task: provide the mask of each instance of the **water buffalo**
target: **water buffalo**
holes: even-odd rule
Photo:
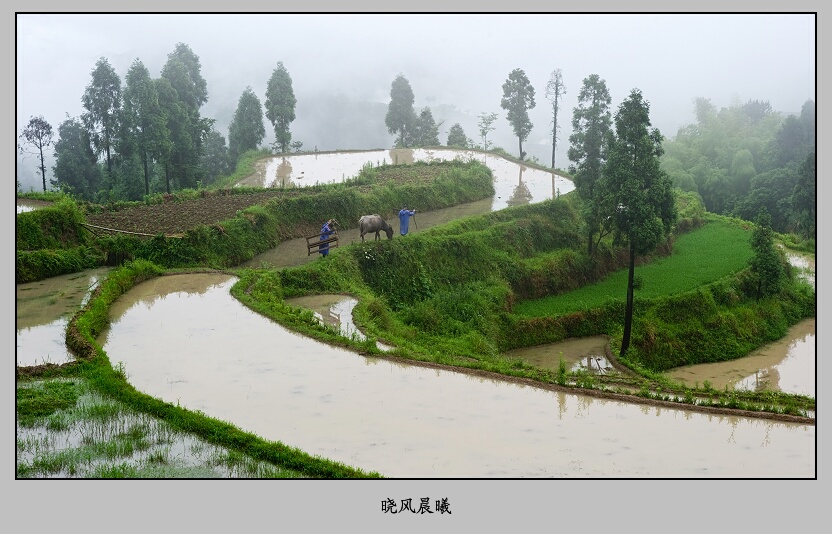
[[[363,243],[365,234],[375,232],[375,238],[376,240],[380,239],[380,231],[386,232],[388,239],[392,239],[393,235],[393,229],[379,214],[375,214],[371,215],[364,215],[358,220],[361,239]]]

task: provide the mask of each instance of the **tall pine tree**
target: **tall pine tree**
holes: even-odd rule
[[[599,241],[609,229],[604,224],[610,220],[601,214],[606,210],[602,206],[604,198],[600,183],[603,166],[606,160],[606,146],[611,128],[612,120],[610,108],[611,98],[605,82],[596,73],[584,79],[578,98],[578,106],[574,107],[572,123],[573,131],[569,138],[571,144],[568,153],[568,158],[574,163],[569,167],[574,179],[576,193],[582,200],[582,214],[587,226],[587,252],[593,254],[595,234],[597,233]]]
[[[674,194],[671,181],[665,172],[661,170],[659,159],[663,153],[661,133],[656,129],[650,129],[649,106],[638,89],[634,89],[620,106],[615,116],[615,135],[610,144],[608,160],[603,169],[604,193],[609,197],[605,205],[611,207],[610,216],[617,230],[627,240],[629,251],[629,266],[624,329],[620,355],[624,356],[629,348],[633,318],[635,258],[652,252],[668,237],[674,226],[677,218]]]
[[[295,112],[296,100],[293,89],[291,77],[282,62],[278,62],[268,82],[265,102],[266,116],[273,126],[275,135],[275,146],[279,147],[280,153],[286,153],[290,146],[292,138],[289,125],[296,119]]]

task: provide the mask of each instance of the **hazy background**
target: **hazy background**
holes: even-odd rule
[[[123,81],[132,62],[139,58],[155,79],[178,42],[186,43],[199,58],[209,97],[201,116],[216,119],[215,128],[227,139],[228,127],[241,94],[249,85],[264,105],[266,83],[280,60],[291,76],[297,101],[295,121],[291,125],[293,140],[303,142],[302,150],[371,149],[392,147],[394,139],[384,123],[392,80],[401,73],[409,80],[415,96],[415,112],[430,106],[444,145],[450,127],[458,121],[468,137],[479,143],[478,114],[495,111],[499,117],[487,139],[518,156],[518,142],[500,104],[503,83],[514,68],[523,68],[536,91],[536,107],[529,112],[534,127],[523,148],[545,164],[551,163],[552,105],[544,93],[553,70],[561,69],[566,92],[559,105],[557,167],[566,168],[572,114],[584,78],[595,73],[606,81],[615,108],[636,87],[651,104],[651,122],[668,138],[694,120],[692,99],[707,97],[719,108],[754,100],[768,101],[776,112],[797,113],[808,99],[815,100],[816,65],[815,14],[341,14],[24,14],[16,15],[16,133],[25,127],[31,116],[43,115],[56,131],[67,116],[80,117],[84,110],[80,101],[99,57],[105,57]],[[40,186],[32,158],[18,161],[17,172],[24,191]],[[271,124],[264,119],[269,144],[274,138]],[[47,178],[53,178],[50,159]]]
[[[106,56],[122,79],[132,60],[139,56],[155,78],[177,42],[186,42],[200,58],[210,97],[201,114],[212,117],[220,107],[230,117],[245,86],[250,84],[262,101],[265,84],[277,61],[283,61],[293,79],[299,114],[291,130],[309,148],[318,142],[298,131],[311,93],[362,94],[371,87],[386,111],[391,81],[400,71],[409,78],[419,106],[434,94],[461,110],[472,109],[472,125],[463,124],[468,136],[476,138],[476,115],[488,110],[501,116],[489,138],[516,154],[516,142],[499,106],[502,83],[513,68],[524,68],[538,94],[531,140],[547,136],[548,106],[543,93],[551,71],[561,67],[568,92],[563,101],[561,144],[567,146],[572,112],[582,80],[594,72],[606,80],[616,107],[633,87],[639,87],[651,104],[652,121],[667,136],[693,120],[691,99],[702,95],[721,107],[751,99],[768,100],[776,111],[798,111],[805,100],[814,97],[816,64],[822,84],[827,78],[825,61],[816,61],[814,15],[491,15],[495,22],[486,25],[483,16],[467,15],[414,32],[414,17],[408,16],[389,30],[379,23],[369,28],[352,15],[329,16],[336,24],[308,15],[314,25],[297,32],[298,19],[263,15],[249,16],[255,31],[222,20],[218,31],[193,16],[177,16],[178,22],[164,22],[165,16],[120,16],[127,24],[144,19],[143,27],[130,31],[89,24],[112,16],[15,16],[11,11],[6,19],[8,107],[10,142],[6,144],[10,172],[15,139],[31,115],[43,115],[56,128],[67,114],[81,115],[80,100],[98,57]],[[820,486],[803,484],[776,493],[783,510],[803,510],[795,514],[754,513],[781,486],[748,481],[703,480],[692,493],[688,481],[461,480],[305,481],[266,482],[154,481],[111,489],[107,482],[86,484],[83,491],[66,491],[65,484],[45,482],[33,485],[13,481],[9,460],[5,480],[18,516],[35,518],[43,529],[66,528],[66,519],[89,509],[83,527],[94,532],[129,521],[135,529],[156,529],[160,523],[188,528],[263,529],[263,525],[320,524],[337,528],[357,520],[374,532],[390,526],[390,517],[380,513],[380,499],[450,498],[453,516],[392,518],[398,532],[459,532],[460,526],[533,528],[550,523],[565,530],[580,528],[611,529],[643,520],[646,502],[653,523],[672,525],[695,510],[698,518],[734,531],[785,529],[811,531],[822,518],[819,489],[829,484],[827,463],[818,463]],[[698,1],[696,10],[823,11],[828,2]],[[585,1],[580,3],[546,2],[548,9],[668,11],[677,7],[665,1]],[[2,302],[6,303],[6,318],[14,315],[14,223],[9,219]],[[121,5],[83,0],[70,6],[56,1],[12,0],[19,10],[115,9]],[[311,9],[321,3],[242,2],[222,4],[208,0],[195,6],[200,9]],[[4,458],[11,458],[14,372],[7,364],[6,438],[0,445]],[[519,0],[503,6],[489,0],[476,3],[479,10],[542,9]],[[182,2],[147,0],[131,9],[193,9]],[[818,101],[819,171],[823,174],[825,106]],[[420,9],[467,9],[460,1],[420,2]],[[360,1],[349,3],[350,9],[395,10],[400,6]],[[819,284],[818,306],[824,317],[827,310],[826,285]],[[5,346],[13,347],[14,326],[9,319],[3,331]],[[136,514],[136,503],[152,502],[154,513]],[[817,49],[825,60],[825,32],[819,32]],[[556,157],[558,166],[569,165],[564,152]],[[828,188],[820,179],[817,192],[821,199]],[[819,248],[828,251],[824,233],[819,234]],[[818,336],[819,354],[829,341]],[[348,55],[346,42],[362,50]],[[817,380],[823,381],[826,367],[820,366]],[[227,124],[217,126],[227,138]],[[70,21],[87,19],[80,28]],[[332,0],[329,10],[343,8]],[[678,9],[694,9],[681,1]],[[820,28],[829,19],[817,17]],[[820,409],[820,421],[829,411]]]

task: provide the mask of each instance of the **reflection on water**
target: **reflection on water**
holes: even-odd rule
[[[815,339],[815,319],[807,319],[790,328],[786,336],[755,351],[745,357],[729,361],[684,366],[668,371],[666,375],[689,386],[704,386],[707,381],[715,390],[770,390],[815,397],[816,372]],[[571,370],[586,369],[601,373],[612,367],[605,357],[606,338],[601,337],[570,340],[509,351],[506,356],[519,358],[529,364],[558,371],[559,359],[563,358]],[[814,259],[789,252],[787,258],[799,271],[800,275],[814,287],[815,269]]]
[[[292,166],[286,157],[282,157],[279,162],[272,159],[267,166],[265,176],[275,176],[276,178],[270,187],[279,187],[284,188],[293,185],[292,180]],[[300,181],[302,174],[296,178]]]
[[[366,340],[366,336],[357,327],[353,322],[352,313],[354,308],[358,302],[356,299],[342,295],[325,295],[313,295],[286,299],[285,303],[294,306],[310,309],[314,315],[321,323],[329,325],[339,330],[340,334],[347,338],[362,341]],[[375,343],[381,350],[390,351],[391,347],[379,342]]]
[[[716,390],[733,389],[781,391],[815,397],[816,370],[815,345],[816,319],[807,319],[790,328],[786,337],[782,339],[764,346],[745,357],[725,362],[717,362],[680,367],[665,373],[670,377],[690,385],[703,385],[707,380]]]
[[[812,477],[815,469],[815,427],[633,405],[562,393],[354,354],[295,334],[245,308],[227,293],[234,279],[226,275],[199,274],[161,277],[141,284],[113,303],[111,327],[99,338],[113,363],[124,362],[129,379],[141,391],[230,422],[244,429],[331,459],[394,477],[754,477]],[[294,187],[355,177],[364,164],[400,163],[461,156],[481,159],[494,173],[495,197],[418,215],[411,226],[412,233],[462,217],[547,199],[573,190],[573,183],[552,173],[529,168],[496,156],[467,151],[418,149],[289,156],[262,162],[261,186]],[[17,366],[72,360],[64,345],[64,329],[69,316],[84,303],[99,277],[88,272],[17,286]],[[815,322],[798,324],[785,339],[743,359],[725,363],[724,368],[675,369],[677,379],[726,387],[772,389],[815,396]],[[587,338],[510,354],[538,366],[556,366],[562,356],[573,369],[606,370],[605,339]],[[318,259],[307,255],[305,239],[287,241],[244,266],[290,266]],[[354,300],[342,299],[328,304],[322,319],[336,320],[345,335],[362,335],[350,321]],[[346,243],[359,242],[357,230],[339,232]],[[814,286],[814,262],[803,271]]]
[[[815,319],[808,319],[792,327],[784,338],[764,346],[745,357],[729,361],[692,365],[679,367],[665,373],[668,377],[691,386],[704,386],[706,381],[716,390],[734,389],[741,390],[767,390],[815,396],[816,371],[815,342]],[[557,371],[562,358],[568,369],[572,371],[585,370],[593,372],[605,372],[613,368],[606,356],[607,338],[602,335],[510,350],[505,355],[532,365]]]
[[[635,405],[570,394],[550,392],[527,386],[364,356],[300,336],[249,310],[228,293],[235,278],[220,275],[186,274],[142,283],[119,298],[111,316],[112,323],[103,345],[114,365],[123,361],[129,382],[145,393],[234,424],[270,440],[277,440],[314,454],[393,477],[409,478],[478,477],[684,477],[813,477],[815,473],[815,426],[714,415]]]
[[[33,366],[49,363],[59,365],[72,361],[75,359],[68,350],[65,343],[65,330],[69,319],[64,316],[49,323],[31,327],[18,327],[16,333],[16,366],[21,367]]]
[[[65,329],[70,317],[85,304],[93,291],[110,269],[105,267],[76,273],[53,277],[40,281],[16,285],[16,365],[21,366],[31,366],[46,363],[61,364],[75,360],[65,346]]]
[[[491,210],[496,211],[512,205],[516,205],[540,202],[568,192],[574,190],[574,185],[570,180],[549,171],[541,170],[510,161],[500,156],[472,151],[449,149],[413,149],[413,158],[419,161],[446,160],[458,159],[467,160],[478,160],[492,170],[494,181],[495,195],[492,200]]]
[[[534,366],[558,371],[560,360],[564,360],[567,370],[574,371],[583,370],[602,373],[611,370],[612,366],[606,356],[606,348],[608,344],[607,336],[590,336],[592,337],[570,339],[559,342],[511,350],[506,353],[508,357],[520,359],[526,363]]]
[[[815,397],[816,371],[815,339],[816,323],[813,317],[791,327],[784,338],[764,346],[745,357],[729,361],[686,366],[675,369],[665,374],[673,378],[689,385],[703,385],[707,381],[717,390],[733,389],[761,391],[765,390],[799,394]],[[790,263],[798,269],[798,275],[815,287],[815,264],[812,258],[789,252],[787,256]]]
[[[507,160],[500,156],[468,150],[448,149],[393,149],[372,151],[302,154],[266,158],[258,162],[258,171],[237,185],[269,187],[303,186],[339,182],[355,177],[365,165],[401,164],[423,161],[462,159],[466,160],[476,159],[491,169],[494,177],[495,196],[483,200],[427,212],[420,212],[412,221],[409,233],[414,233],[464,217],[483,214],[516,205],[540,202],[574,190],[574,185],[570,180],[551,172],[539,170]],[[251,268],[280,268],[300,265],[322,258],[317,254],[309,255],[305,237],[281,242],[278,246],[254,257],[239,266]],[[339,241],[343,245],[360,242],[358,228],[339,229]],[[395,229],[394,236],[399,238],[397,215],[400,206],[388,206],[389,211],[378,211]]]
[[[568,179],[549,171],[541,170],[510,161],[498,155],[480,153],[475,150],[444,149],[397,149],[350,152],[302,154],[270,157],[258,162],[257,172],[239,182],[237,186],[282,187],[301,187],[311,185],[343,182],[358,175],[364,165],[402,164],[420,161],[428,162],[436,160],[478,160],[491,169],[494,177],[495,196],[491,200],[491,210],[495,211],[513,205],[536,203],[572,191],[575,185]]]

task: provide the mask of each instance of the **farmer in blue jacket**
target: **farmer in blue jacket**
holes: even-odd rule
[[[398,214],[400,221],[400,234],[403,236],[408,233],[410,217],[415,215],[416,210],[408,210],[406,205]]]
[[[325,222],[321,229],[320,242],[330,238],[335,229],[336,223],[335,219],[330,219],[326,222]],[[320,254],[324,257],[328,256],[329,248],[329,243],[326,243],[319,245],[318,250]]]

